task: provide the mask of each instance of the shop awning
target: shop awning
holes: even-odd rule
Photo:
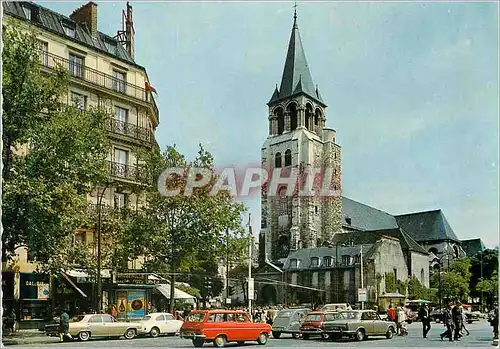
[[[76,285],[66,273],[61,273],[64,278],[85,298],[88,298],[86,294]]]
[[[379,296],[379,298],[405,298],[407,297],[397,292],[393,292],[395,293],[386,293],[382,295]]]
[[[65,272],[68,275],[72,277],[83,278],[90,278],[91,276],[86,271],[82,270],[75,269],[73,270],[69,270]],[[111,273],[109,269],[102,269],[101,272],[101,277],[104,278],[111,278]]]
[[[170,292],[171,288],[170,284],[159,284],[157,285],[156,285],[155,289],[159,291],[165,298],[170,299]],[[174,288],[174,299],[182,299],[186,300],[191,299],[193,300],[197,298],[183,291],[176,288]]]

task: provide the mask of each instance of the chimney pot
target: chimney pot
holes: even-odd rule
[[[97,37],[97,4],[91,1],[86,4],[75,10],[70,16],[71,19],[80,24],[85,24],[93,37]]]

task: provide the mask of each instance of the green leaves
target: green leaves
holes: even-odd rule
[[[55,271],[69,268],[82,256],[73,240],[76,229],[87,220],[87,196],[96,185],[103,182],[107,175],[107,156],[110,148],[106,128],[108,117],[105,111],[93,108],[84,113],[62,103],[68,90],[68,76],[62,69],[50,72],[42,72],[40,64],[40,54],[35,34],[21,32],[8,25],[3,34],[4,43],[3,108],[3,132],[4,150],[2,154],[5,166],[3,174],[4,186],[2,207],[3,211],[3,261],[12,258],[16,246],[27,246],[30,256],[38,262],[41,268]],[[26,154],[21,154],[16,150],[24,149]],[[82,264],[88,265],[86,260],[81,260]]]

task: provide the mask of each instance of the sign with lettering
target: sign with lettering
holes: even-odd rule
[[[30,273],[20,273],[20,293],[21,299],[32,299],[47,300],[50,294],[49,287],[49,276],[44,274]]]
[[[367,292],[366,288],[359,288],[358,291],[358,301],[361,302],[367,302]]]

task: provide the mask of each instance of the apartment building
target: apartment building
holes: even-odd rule
[[[99,32],[97,27],[98,5],[90,1],[67,16],[30,2],[3,2],[3,25],[34,31],[40,43],[42,69],[48,72],[61,65],[67,69],[71,76],[69,89],[66,97],[68,102],[83,110],[96,106],[107,108],[112,116],[109,125],[109,137],[112,145],[109,160],[109,181],[120,184],[96,188],[88,198],[89,206],[98,210],[98,203],[115,207],[129,206],[139,208],[144,202],[144,196],[131,190],[138,181],[138,161],[133,150],[139,147],[150,149],[157,146],[155,138],[155,131],[159,123],[159,112],[154,98],[146,69],[135,61],[134,48],[134,29],[132,8],[128,3],[122,14],[122,28],[113,36]],[[29,259],[29,251],[21,247],[17,252],[14,270],[11,265],[9,272],[3,265],[3,275],[4,302],[11,300],[17,304],[18,318],[22,321],[33,321],[44,318],[49,296],[49,282],[46,275],[36,273],[36,264]],[[75,238],[88,243],[95,241],[93,228],[76,231]],[[74,271],[74,275],[65,275],[72,284],[77,280],[88,281],[88,275]],[[104,278],[109,277],[109,272],[104,270],[102,274]],[[133,262],[128,268],[140,267]],[[84,293],[75,285],[78,292]],[[31,325],[22,327],[35,327]]]

